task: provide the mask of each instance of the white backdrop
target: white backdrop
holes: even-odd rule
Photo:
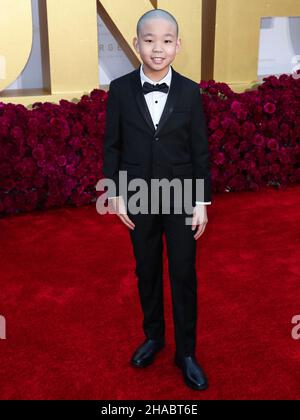
[[[280,17],[282,18],[266,18],[262,19],[261,29],[260,50],[258,66],[258,78],[262,78],[266,75],[273,74],[292,73],[295,68],[300,68],[300,18]],[[107,84],[115,78],[133,70],[133,66],[105,25],[100,16],[98,16],[99,67],[99,84],[103,85]],[[42,75],[40,34],[39,30],[40,24],[38,10],[38,0],[32,0],[33,20],[33,42],[31,54],[27,63],[23,71],[15,82],[10,85],[7,89],[20,89],[43,88]]]

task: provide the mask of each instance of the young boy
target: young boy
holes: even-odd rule
[[[175,363],[181,370],[186,384],[192,389],[203,390],[208,386],[207,379],[195,356],[197,309],[197,283],[195,263],[197,241],[204,231],[207,223],[206,205],[211,203],[210,168],[206,128],[200,93],[198,84],[175,71],[171,65],[180,49],[181,42],[178,36],[178,25],[176,19],[165,10],[155,9],[144,14],[140,19],[137,26],[137,36],[133,41],[134,47],[140,56],[143,63],[138,69],[111,82],[107,106],[107,115],[104,145],[104,156],[103,173],[106,178],[114,180],[117,192],[115,197],[108,194],[109,203],[122,222],[128,227],[135,257],[139,294],[144,317],[143,328],[146,339],[135,351],[131,359],[131,364],[136,367],[144,367],[153,362],[155,355],[165,346],[165,328],[163,308],[163,243],[162,236],[165,232],[167,246],[172,298],[176,348]],[[200,196],[193,186],[192,226],[187,224],[185,211],[181,214],[174,213],[175,201],[171,200],[169,214],[163,213],[160,205],[158,213],[136,213],[127,208],[119,183],[119,171],[125,170],[129,181],[135,178],[142,178],[148,185],[152,179],[179,179],[183,181],[187,179],[201,179],[204,184],[204,193]]]

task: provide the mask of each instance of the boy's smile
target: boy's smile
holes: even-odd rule
[[[146,76],[155,81],[159,81],[165,77],[169,70],[169,66],[174,60],[180,48],[181,40],[178,38],[176,26],[171,22],[162,18],[151,18],[144,23],[137,37],[134,38],[133,43],[134,47],[141,58],[143,62],[143,70]]]

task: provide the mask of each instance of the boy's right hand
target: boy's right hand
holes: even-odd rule
[[[119,196],[117,197],[109,198],[109,202],[112,210],[128,228],[132,230],[135,228],[135,224],[131,221],[127,214],[124,201],[123,196]]]

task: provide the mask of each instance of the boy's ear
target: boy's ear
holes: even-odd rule
[[[181,38],[177,38],[176,45],[176,53],[178,53],[180,51],[181,47]]]
[[[138,54],[139,52],[139,48],[138,39],[139,38],[135,37],[133,39],[133,45],[135,49],[137,52]]]

